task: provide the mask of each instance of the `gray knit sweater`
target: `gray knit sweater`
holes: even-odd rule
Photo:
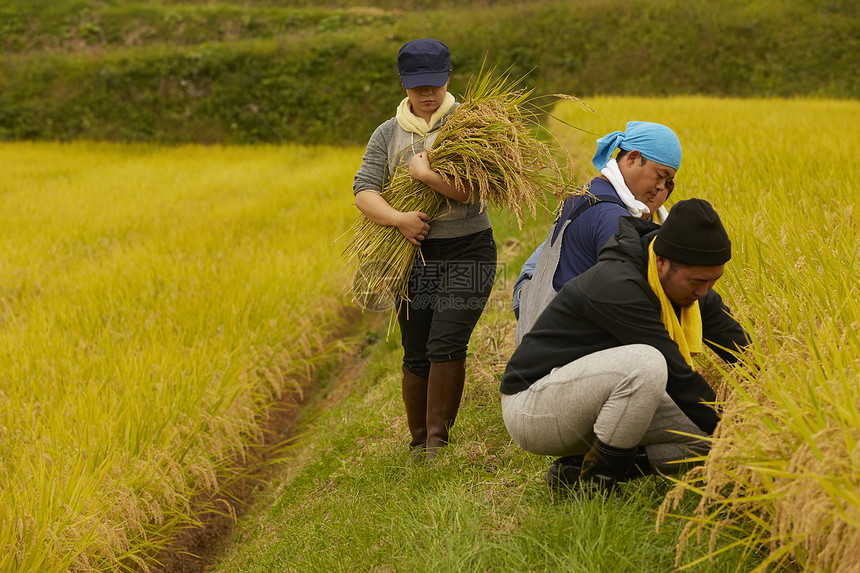
[[[399,164],[409,162],[414,155],[431,148],[441,126],[460,105],[456,103],[451,111],[437,123],[426,137],[422,137],[403,129],[394,117],[381,124],[373,133],[368,143],[362,164],[354,178],[353,190],[354,194],[364,190],[380,193],[394,173]],[[450,238],[468,235],[479,232],[491,227],[491,223],[484,204],[464,203],[450,200],[439,208],[436,219],[430,222],[430,231],[425,239]]]

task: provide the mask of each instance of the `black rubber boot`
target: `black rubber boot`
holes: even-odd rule
[[[566,456],[556,459],[550,467],[543,479],[554,489],[559,489],[577,487],[584,457],[583,455],[577,455],[575,456]]]
[[[644,446],[639,446],[635,453],[631,471],[629,473],[627,479],[633,479],[646,476],[653,475],[654,472],[651,466]]]
[[[449,438],[449,432],[455,421],[459,408],[463,392],[465,380],[465,359],[439,363],[431,363],[427,397],[427,429],[426,456],[429,461],[438,454],[438,450],[448,444]]]
[[[625,480],[632,467],[637,448],[616,448],[603,443],[596,438],[591,450],[584,457],[579,479],[579,489],[583,494],[588,495],[613,491],[617,483]]]
[[[417,460],[423,457],[427,439],[427,409],[428,379],[415,375],[402,366],[402,394],[407,416],[407,421],[411,437],[410,446],[412,450],[412,459]]]

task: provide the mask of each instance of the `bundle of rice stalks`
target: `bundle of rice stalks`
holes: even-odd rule
[[[521,229],[525,212],[535,216],[538,204],[542,206],[547,192],[561,197],[565,188],[562,170],[554,157],[554,150],[537,138],[530,129],[542,109],[534,104],[531,90],[513,89],[521,80],[511,81],[508,74],[493,80],[492,69],[486,72],[482,69],[475,81],[469,84],[463,103],[440,130],[428,155],[431,167],[456,187],[472,188],[472,201],[483,206],[487,203],[507,211]],[[421,248],[412,244],[394,227],[383,227],[361,215],[353,227],[353,238],[346,250],[349,262],[358,266],[352,287],[354,299],[366,309],[387,310],[406,298],[410,269]],[[448,199],[408,175],[408,165],[402,164],[380,194],[391,206],[400,211],[421,211],[429,215],[431,227],[440,208]],[[575,99],[563,94],[555,97]]]

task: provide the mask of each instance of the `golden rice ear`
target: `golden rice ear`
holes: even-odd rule
[[[382,312],[390,310],[395,304],[394,294],[386,283],[378,281],[378,277],[386,277],[389,273],[387,261],[372,260],[364,263],[358,268],[353,276],[351,290],[353,301],[364,310],[375,312]]]

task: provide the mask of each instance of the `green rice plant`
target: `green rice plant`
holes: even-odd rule
[[[352,210],[348,192],[335,193],[308,164],[316,166],[338,188],[347,190],[357,149],[260,147],[256,148],[124,146],[86,143],[66,144],[0,144],[0,160],[6,174],[0,182],[0,435],[0,571],[142,571],[154,566],[153,558],[178,530],[196,526],[203,511],[229,512],[229,484],[249,470],[273,403],[294,400],[307,375],[338,356],[349,303],[337,294],[346,276],[331,241],[348,227]]]
[[[707,534],[715,555],[717,538],[762,559],[755,568],[741,560],[737,570],[800,569],[814,571],[856,571],[860,558],[860,460],[857,443],[860,438],[860,302],[860,231],[857,220],[860,204],[851,153],[860,143],[860,105],[855,101],[809,100],[720,100],[698,97],[645,100],[606,97],[588,100],[598,113],[584,116],[571,106],[559,115],[599,135],[622,127],[630,119],[656,120],[676,129],[685,151],[672,202],[694,196],[710,200],[723,218],[733,242],[733,258],[717,287],[754,340],[743,365],[730,369],[708,356],[701,362],[723,401],[724,414],[706,464],[684,476],[661,509],[662,521],[674,514],[687,522],[678,546],[680,557],[688,541]],[[558,137],[581,149],[586,135],[559,127]],[[688,514],[674,506],[685,494],[699,497],[698,507]]]
[[[488,204],[506,211],[521,229],[526,214],[534,216],[548,193],[560,196],[565,190],[565,177],[551,147],[539,139],[533,129],[540,111],[530,90],[516,89],[521,80],[511,80],[509,73],[494,78],[493,70],[482,70],[468,85],[463,103],[440,129],[433,146],[428,153],[431,167],[457,188],[471,188],[471,201],[481,205]],[[412,244],[394,227],[384,227],[360,215],[352,229],[352,238],[346,250],[349,263],[359,269],[360,278],[352,293],[363,306],[368,307],[368,296],[400,301],[406,299],[409,275],[416,256],[420,256],[420,248]],[[431,226],[439,209],[448,199],[408,175],[408,165],[401,164],[380,194],[392,207],[400,211],[421,211],[429,215]]]

